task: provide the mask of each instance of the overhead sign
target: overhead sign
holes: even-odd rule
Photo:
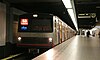
[[[96,17],[96,13],[85,13],[81,14],[78,14],[78,18],[95,18]]]

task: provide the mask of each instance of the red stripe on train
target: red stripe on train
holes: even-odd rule
[[[17,44],[17,46],[53,46],[53,44]]]

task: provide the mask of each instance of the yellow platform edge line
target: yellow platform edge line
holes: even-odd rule
[[[23,53],[18,53],[20,54],[12,55],[3,59],[0,60],[7,60],[18,56],[22,54]]]

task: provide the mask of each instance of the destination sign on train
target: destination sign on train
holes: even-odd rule
[[[28,25],[28,19],[21,19],[21,25]]]
[[[22,25],[21,30],[27,30],[27,27],[23,26]]]

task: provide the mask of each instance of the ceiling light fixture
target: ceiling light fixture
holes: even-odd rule
[[[66,8],[72,8],[71,0],[62,0]]]
[[[70,16],[75,27],[78,32],[77,20],[76,17],[76,14],[74,6],[74,1],[70,0],[62,0],[63,3],[67,9]]]
[[[73,9],[68,9],[68,12],[72,20],[77,31],[78,31],[77,23],[76,20]]]

